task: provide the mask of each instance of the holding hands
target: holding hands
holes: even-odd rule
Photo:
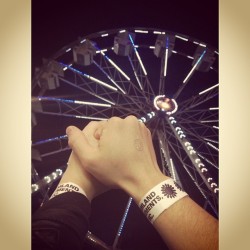
[[[124,119],[113,117],[107,121],[95,122],[90,122],[82,132],[77,128],[72,126],[68,127],[66,131],[69,139],[69,144],[80,163],[83,170],[89,173],[102,183],[110,187],[121,188],[132,196],[137,203],[148,190],[160,182],[168,178],[162,174],[157,164],[155,153],[150,132],[143,123],[139,122],[135,116],[129,116]]]
[[[72,182],[79,186],[86,194],[90,202],[94,197],[111,188],[121,188],[131,196],[140,208],[144,214],[153,224],[153,225],[167,245],[173,249],[218,249],[218,221],[188,197],[172,179],[162,174],[158,166],[150,132],[143,123],[139,122],[135,116],[129,116],[124,119],[113,117],[107,121],[95,122],[90,122],[82,131],[73,126],[68,127],[66,131],[69,141],[69,145],[72,149],[72,153],[69,160],[67,169],[62,178],[60,183]]]

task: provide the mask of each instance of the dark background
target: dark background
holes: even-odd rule
[[[80,37],[97,32],[116,28],[139,27],[158,28],[188,35],[218,48],[218,0],[202,1],[155,1],[73,1],[61,1],[53,0],[33,1],[32,2],[32,74],[35,68],[42,66],[42,58],[49,58],[60,49]],[[112,198],[108,193],[103,195],[93,202],[90,229],[96,235],[110,245],[112,244],[123,212],[127,201],[127,195],[121,191],[112,192]],[[122,249],[166,249],[158,234],[154,231],[152,227],[141,214],[136,205],[132,204],[132,208],[129,213],[129,218],[126,223],[121,241]],[[103,208],[100,208],[100,204],[103,204]],[[104,203],[108,200],[109,204]]]
[[[218,0],[202,1],[170,1],[166,0],[142,1],[83,1],[72,0],[70,1],[61,1],[55,0],[53,1],[45,0],[43,1],[32,1],[32,64],[33,68],[41,65],[43,57],[48,58],[62,47],[82,36],[97,32],[115,28],[136,27],[146,27],[159,28],[188,35],[211,45],[218,49]]]

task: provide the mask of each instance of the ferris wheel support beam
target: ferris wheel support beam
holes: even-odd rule
[[[186,137],[184,133],[178,133],[181,132],[176,130],[177,126],[173,125],[177,122],[173,119],[170,119],[172,120],[166,118],[166,122],[168,123],[182,147],[186,152],[189,158],[193,165],[196,169],[202,179],[207,187],[211,192],[214,196],[217,192],[218,188],[216,183],[211,183],[209,183],[210,178],[212,178],[208,172],[207,168],[205,168],[205,166],[198,157],[197,153],[196,152],[191,145],[191,143],[186,140],[185,137]]]
[[[163,172],[166,176],[168,174],[164,163],[167,163],[168,169],[169,172],[172,178],[182,187],[183,187],[177,171],[172,159],[171,158],[168,145],[167,143],[166,134],[161,131],[157,130],[157,135],[159,143],[159,147],[160,147],[162,154],[160,154],[162,163]]]
[[[61,169],[57,169],[46,176],[45,176],[39,180],[34,184],[31,185],[31,188],[32,194],[37,192],[38,191],[43,192],[43,194],[44,200],[48,200],[48,188],[50,188],[53,183],[59,179],[60,179],[64,171],[63,169],[67,168],[65,167],[67,166],[63,166],[59,168]],[[47,192],[46,190],[47,188]]]
[[[59,153],[64,152],[72,149],[68,147],[67,147],[57,150],[49,152],[50,153],[45,153],[41,155],[42,158],[45,157],[53,155]]]
[[[173,133],[172,134],[171,132],[167,134],[171,137],[168,137],[169,146],[171,150],[175,155],[180,162],[179,164],[183,167],[190,177],[194,184],[197,188],[205,200],[206,201],[207,201],[217,217],[218,217],[218,197],[213,194],[214,193],[209,190],[208,192],[207,187],[202,179],[200,181],[199,175],[195,167],[194,167],[192,162],[188,162],[189,157],[183,157],[179,149],[183,149],[182,145],[181,145],[176,137]],[[196,159],[196,161],[200,164],[202,163]],[[208,179],[211,183],[212,178]],[[174,139],[175,143],[171,140]],[[204,159],[203,157],[200,158]]]
[[[217,206],[218,200],[213,196],[210,198],[207,196],[198,183],[196,179],[191,173],[184,162],[176,151],[174,147],[170,144],[170,146],[173,151],[181,162],[183,167],[186,171],[199,191],[201,193],[205,200],[205,204],[202,206],[205,208],[207,203],[208,203],[214,212],[217,217],[218,217],[218,211]],[[212,200],[213,202],[213,203],[211,202]]]
[[[32,174],[32,178],[35,184],[36,183],[37,183],[41,181],[41,179],[38,173],[33,164],[32,165],[32,170],[31,168]],[[47,195],[45,187],[43,187],[39,189],[40,192],[43,198],[44,196],[47,200],[48,199],[48,195]],[[35,185],[34,183],[33,185]]]
[[[217,154],[216,153],[212,153],[209,149],[207,143],[203,140],[201,141],[203,146],[206,147],[207,151],[208,150],[211,160],[213,160],[213,162],[208,160],[207,158],[204,159],[204,157],[201,157],[201,158],[217,169],[219,169],[218,166],[217,161],[213,158],[216,157]],[[192,133],[187,133],[187,134],[192,136],[197,139],[196,142],[197,140],[200,141],[201,139],[202,138],[198,138],[196,134]],[[199,151],[198,156],[200,156],[201,151],[200,153]],[[202,153],[204,153],[203,151]]]
[[[92,233],[89,231],[88,231],[85,237],[85,239],[88,243],[90,245],[97,249],[110,250],[112,250],[112,248],[110,247],[104,242]]]
[[[125,222],[127,218],[129,210],[131,206],[132,200],[133,200],[132,197],[129,197],[124,213],[122,217],[122,219],[119,226],[115,239],[113,244],[112,249],[117,249],[117,246],[121,235],[124,227]]]

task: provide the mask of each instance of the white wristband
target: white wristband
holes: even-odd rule
[[[154,187],[143,197],[139,203],[140,208],[151,223],[153,223],[160,214],[176,202],[181,199],[187,195],[187,193],[182,190],[182,188],[172,179],[170,178],[158,184]]]
[[[76,184],[71,182],[66,182],[68,183],[63,183],[57,186],[56,190],[54,192],[50,198],[51,199],[58,195],[59,195],[66,192],[77,192],[82,194],[87,197],[86,193],[84,191],[81,187]]]

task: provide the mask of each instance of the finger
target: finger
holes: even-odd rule
[[[92,154],[93,150],[94,150],[93,145],[91,145],[85,135],[81,130],[74,126],[71,126],[66,129],[66,133],[68,137],[68,143],[70,147],[76,155],[83,165],[87,165],[88,161],[88,156],[89,158]]]
[[[92,121],[90,122],[86,125],[82,131],[86,133],[84,134],[91,134],[93,135],[95,131],[100,125],[101,122],[96,121]]]

